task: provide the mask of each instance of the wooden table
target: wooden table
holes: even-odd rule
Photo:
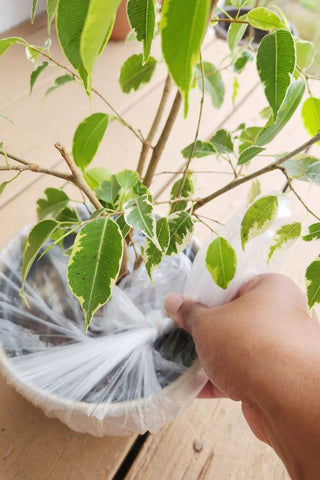
[[[0,480],[181,480],[259,480],[279,480],[288,478],[283,466],[272,450],[253,436],[242,416],[240,405],[227,400],[196,400],[179,418],[156,433],[140,436],[95,438],[89,435],[75,433],[57,420],[47,418],[39,409],[31,405],[2,380],[0,386]],[[61,73],[52,67],[39,78],[33,96],[29,96],[28,79],[32,66],[26,61],[21,47],[12,47],[12,51],[1,58],[0,79],[0,113],[11,118],[16,123],[1,122],[0,141],[4,141],[8,151],[30,161],[48,166],[63,166],[53,144],[58,141],[70,148],[74,131],[78,123],[91,112],[104,111],[104,105],[93,97],[91,108],[80,88],[68,84],[42,102],[45,91]],[[165,74],[163,64],[159,66],[151,84],[135,94],[127,96],[121,93],[114,74],[126,58],[138,50],[137,44],[111,43],[98,61],[94,82],[96,88],[101,89],[126,119],[146,132],[154,113],[155,99],[159,98]],[[219,127],[235,128],[246,117],[252,126],[259,120],[259,111],[266,105],[261,87],[258,87],[254,64],[242,75],[240,93],[235,106],[228,97],[222,110],[213,110],[207,98],[201,128],[200,138],[206,138]],[[4,245],[23,225],[34,220],[36,200],[48,184],[47,179],[40,175],[26,173],[15,183],[7,187],[1,198],[0,211],[1,232],[0,245]],[[113,121],[97,155],[96,165],[104,165],[110,168],[134,168],[131,158],[136,158],[139,151],[135,136]],[[163,170],[179,170],[182,164],[180,150],[192,141],[195,132],[193,119],[198,113],[199,93],[192,93],[189,119],[185,120],[180,116],[165,152]],[[228,194],[218,199],[214,206],[206,206],[203,213],[226,222],[238,208],[237,199],[240,194],[246,195],[250,186],[245,184],[236,195]],[[273,151],[290,149],[307,139],[300,127],[298,135],[295,127],[300,118],[296,116],[274,145]],[[43,45],[47,36],[45,20],[42,16],[32,28],[24,25],[9,34],[23,36],[36,45]],[[203,57],[217,64],[227,53],[226,45],[212,35],[208,35]],[[200,195],[209,191],[213,181],[217,186],[224,183],[227,177],[223,174],[198,176],[201,182]],[[263,182],[264,193],[284,183],[278,174],[271,174]],[[155,190],[163,198],[168,175],[157,176]],[[307,185],[301,185],[308,202],[316,201],[316,192]],[[212,167],[212,159],[199,159],[196,169],[205,170]],[[230,73],[223,76],[227,87],[231,86],[233,79]],[[51,51],[64,63],[54,41]],[[197,235],[202,239],[205,234],[204,228],[198,228]],[[292,274],[301,282],[302,259],[300,271]],[[50,179],[50,186],[59,185],[59,181]],[[161,49],[156,45],[154,56],[159,55]]]

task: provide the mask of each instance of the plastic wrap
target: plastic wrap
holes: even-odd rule
[[[25,397],[44,410],[47,415],[58,418],[74,430],[95,435],[121,435],[154,431],[175,418],[197,395],[207,380],[198,362],[192,338],[184,331],[175,327],[164,311],[164,298],[169,292],[184,293],[210,306],[218,305],[230,300],[242,282],[251,276],[266,270],[266,252],[275,230],[271,230],[249,243],[244,254],[240,245],[240,217],[235,219],[221,233],[238,252],[238,272],[226,291],[216,286],[205,267],[205,253],[210,237],[191,265],[198,245],[194,240],[184,253],[166,258],[154,273],[154,284],[151,283],[143,265],[126,277],[114,288],[112,299],[96,313],[87,335],[85,334],[83,314],[77,301],[72,295],[66,282],[67,258],[59,247],[52,247],[31,269],[25,287],[30,309],[19,296],[20,272],[23,246],[28,229],[25,229],[4,248],[0,257],[0,339],[1,343],[0,360],[6,377]],[[279,208],[278,225],[285,222],[291,213],[283,202]],[[135,243],[144,242],[138,232]]]

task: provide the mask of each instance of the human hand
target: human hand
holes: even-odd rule
[[[210,380],[203,391],[201,396],[212,397],[224,396],[236,401],[241,401],[243,413],[250,427],[257,437],[272,446],[284,462],[293,479],[320,479],[320,329],[316,316],[309,317],[304,294],[300,290],[289,278],[278,274],[268,274],[255,277],[241,287],[235,299],[226,305],[216,308],[207,308],[187,298],[177,295],[168,296],[165,303],[168,314],[175,320],[178,325],[192,334],[200,361]]]

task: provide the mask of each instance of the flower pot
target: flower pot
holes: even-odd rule
[[[182,409],[193,399],[207,379],[199,367],[191,337],[185,332],[172,326],[161,312],[164,296],[171,291],[181,291],[190,263],[186,256],[193,258],[199,244],[194,240],[185,253],[170,258],[156,270],[154,278],[155,286],[146,283],[146,275],[141,268],[121,281],[120,287],[115,287],[112,301],[98,311],[87,336],[84,332],[84,321],[78,302],[69,291],[65,278],[67,259],[60,248],[55,247],[34,264],[29,274],[26,287],[30,309],[25,304],[19,295],[20,284],[19,275],[23,244],[27,233],[26,228],[4,248],[0,256],[0,364],[7,379],[22,395],[41,408],[49,416],[58,418],[76,431],[90,433],[97,436],[142,433],[148,430],[154,431],[177,416]],[[125,293],[132,303],[129,311],[124,307],[123,298]],[[117,354],[121,360],[116,361]]]
[[[128,20],[127,13],[127,0],[122,0],[117,11],[117,12],[113,29],[110,38],[117,41],[125,40],[127,36],[131,29],[131,27]]]
[[[248,26],[245,31],[243,36],[238,45],[246,45],[250,40],[253,31],[253,38],[250,44],[255,50],[257,50],[262,39],[268,32],[260,29]],[[238,8],[231,6],[225,6],[223,10],[229,14],[227,15],[223,12],[218,13],[218,18],[225,19],[229,19],[228,15],[233,18],[236,18],[237,14],[238,16],[246,15],[251,9],[250,7],[242,7],[239,14],[238,15],[239,10]],[[223,40],[227,40],[228,31],[230,24],[226,22],[219,22],[214,25],[214,27],[217,37]],[[297,36],[297,32],[294,26],[291,24],[291,31],[294,36]]]

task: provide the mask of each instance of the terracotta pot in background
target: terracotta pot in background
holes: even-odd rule
[[[127,36],[131,29],[127,16],[126,10],[127,6],[127,0],[122,0],[119,7],[117,11],[114,27],[111,36],[111,40],[119,41],[124,40]]]

